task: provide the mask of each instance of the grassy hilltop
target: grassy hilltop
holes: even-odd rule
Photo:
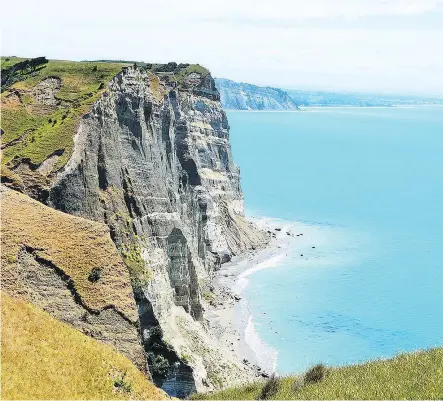
[[[210,394],[195,394],[193,399],[220,400],[242,400],[271,399],[281,400],[298,399],[304,400],[363,399],[367,400],[376,399],[443,399],[443,347],[430,350],[403,354],[391,359],[373,361],[362,364],[328,369],[322,367],[308,371],[305,375],[284,377],[276,380],[271,379],[265,384],[259,382],[252,384],[233,388]]]
[[[2,142],[4,146],[2,165],[14,165],[26,158],[33,165],[39,165],[51,155],[57,152],[61,155],[55,168],[63,166],[70,157],[73,147],[73,137],[80,119],[89,109],[105,89],[106,85],[122,68],[123,63],[94,63],[51,60],[34,74],[24,74],[21,79],[5,89],[2,94],[2,118],[1,127],[4,132],[2,136]],[[59,88],[54,91],[56,98],[51,102],[42,102],[36,99],[35,93],[37,84],[46,78],[54,78],[59,80]],[[10,66],[11,61],[19,62],[24,59],[10,59],[2,66],[2,70]]]

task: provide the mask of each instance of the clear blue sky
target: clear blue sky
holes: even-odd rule
[[[121,59],[166,62],[171,61],[199,63],[208,67],[215,76],[258,84],[285,87],[359,91],[443,94],[443,0],[209,0],[131,0],[78,0],[72,1],[50,0],[15,0],[2,3],[2,55],[41,56],[63,59]]]

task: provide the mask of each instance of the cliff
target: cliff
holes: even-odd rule
[[[262,87],[245,83],[240,83],[226,79],[218,78],[215,81],[221,97],[221,103],[225,109],[238,110],[285,110],[298,109],[297,105],[285,91],[277,88],[269,87]]]
[[[110,235],[128,270],[138,314],[139,344],[134,344],[134,350],[141,345],[155,383],[172,395],[184,396],[195,390],[203,391],[250,380],[252,370],[208,332],[205,316],[205,293],[209,291],[214,272],[234,255],[264,245],[269,239],[243,217],[243,200],[238,167],[233,163],[229,142],[229,125],[219,100],[219,95],[209,71],[197,65],[133,65],[114,63],[49,62],[46,69],[10,86],[2,96],[2,106],[6,112],[6,126],[2,123],[4,141],[2,179],[5,184],[63,212],[109,226]]]

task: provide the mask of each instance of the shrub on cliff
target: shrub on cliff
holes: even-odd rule
[[[305,384],[310,383],[316,383],[322,381],[326,375],[327,370],[324,364],[317,364],[311,368],[305,373],[304,378],[304,382]]]
[[[325,377],[327,372],[327,368],[322,364],[317,364],[309,369],[305,374],[297,377],[295,379],[292,386],[292,391],[296,392],[302,389],[306,384],[313,383],[317,383],[322,381]]]
[[[269,399],[277,393],[281,386],[280,379],[273,374],[266,382],[263,387],[262,386],[261,392],[258,398],[260,400],[265,400]]]
[[[157,355],[152,352],[148,352],[147,357],[150,370],[151,374],[154,378],[160,378],[165,379],[167,378],[170,367],[169,361],[161,355],[157,354]]]

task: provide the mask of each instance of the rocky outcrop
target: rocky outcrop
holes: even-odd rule
[[[245,83],[241,83],[221,78],[217,78],[215,82],[221,96],[221,103],[225,109],[236,110],[285,110],[298,109],[298,105],[284,90],[271,87],[263,87]]]
[[[238,167],[233,162],[230,149],[228,121],[219,101],[219,94],[210,75],[188,70],[180,73],[176,81],[159,77],[146,70],[131,66],[126,68],[111,81],[107,90],[82,120],[75,137],[73,156],[52,182],[48,199],[49,205],[65,212],[105,223],[110,227],[111,236],[130,270],[139,313],[142,339],[154,381],[173,395],[183,396],[196,389],[201,391],[221,387],[248,379],[251,371],[206,331],[204,293],[220,264],[246,249],[261,246],[267,242],[267,237],[244,218]]]
[[[56,96],[57,91],[61,88],[61,80],[56,77],[48,77],[37,84],[34,89],[33,94],[36,101],[42,104],[54,106],[58,103]]]

